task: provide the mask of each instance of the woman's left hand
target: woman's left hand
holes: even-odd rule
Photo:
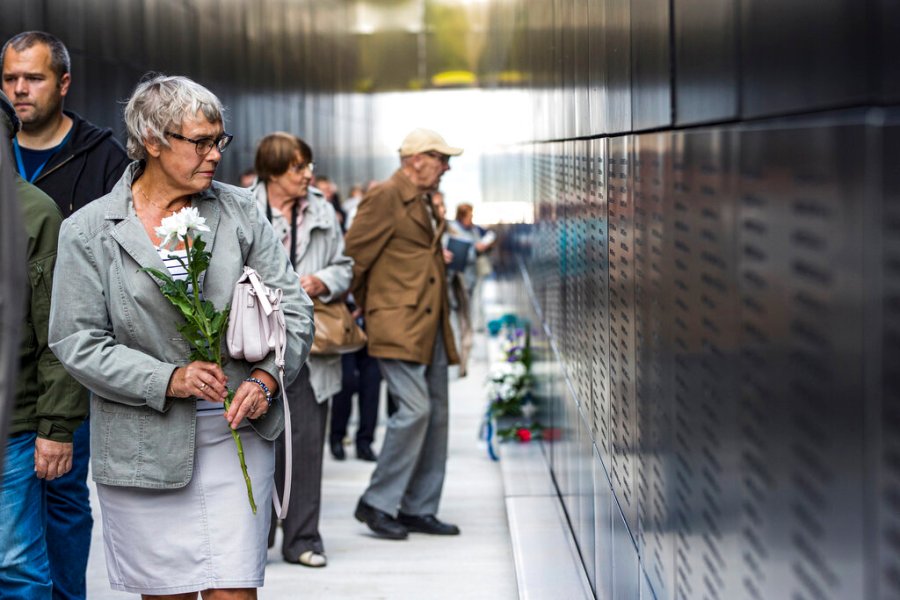
[[[265,394],[260,386],[254,382],[244,381],[238,388],[235,394],[229,409],[225,414],[225,418],[233,429],[237,429],[244,418],[257,419],[266,413],[269,407],[266,398]]]
[[[314,275],[304,275],[300,277],[300,283],[305,292],[312,298],[314,298],[329,292],[329,288],[319,278]]]

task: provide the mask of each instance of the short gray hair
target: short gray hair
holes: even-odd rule
[[[127,131],[127,153],[130,158],[136,160],[146,159],[147,153],[143,143],[147,140],[154,140],[166,146],[170,146],[164,131],[171,129],[180,129],[184,119],[194,118],[200,111],[210,123],[224,122],[224,107],[216,96],[203,86],[184,76],[169,76],[157,74],[147,74],[140,82],[127,102],[124,113],[124,118]]]

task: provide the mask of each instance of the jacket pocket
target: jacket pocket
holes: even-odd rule
[[[419,292],[416,290],[405,290],[398,292],[386,292],[380,293],[373,297],[367,298],[367,304],[366,308],[367,312],[372,312],[382,309],[409,306],[416,306],[419,302]]]

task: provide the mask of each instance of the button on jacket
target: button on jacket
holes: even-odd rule
[[[140,270],[143,266],[166,270],[133,207],[131,185],[142,166],[135,161],[128,168],[110,193],[84,207],[63,222],[56,265],[50,323],[50,347],[70,373],[93,393],[91,407],[92,472],[94,480],[102,484],[154,488],[183,488],[192,477],[196,412],[194,399],[166,398],[165,391],[174,369],[188,363],[189,348],[176,329],[184,319],[159,290],[160,282]],[[245,264],[257,269],[266,285],[284,290],[282,305],[287,325],[286,386],[298,375],[313,340],[312,303],[303,290],[269,224],[246,190],[215,182],[191,201],[212,231],[201,234],[213,256],[200,285],[204,297],[221,310],[230,303],[235,285]],[[222,367],[233,389],[257,367],[277,377],[273,353],[256,365],[229,359]],[[259,436],[273,441],[283,429],[283,412],[279,399],[264,416],[250,423]]]

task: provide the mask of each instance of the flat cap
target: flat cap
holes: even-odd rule
[[[417,128],[410,132],[404,139],[399,150],[400,156],[405,157],[425,152],[434,151],[449,156],[457,156],[463,153],[462,149],[449,146],[441,135],[431,130],[422,128]]]

